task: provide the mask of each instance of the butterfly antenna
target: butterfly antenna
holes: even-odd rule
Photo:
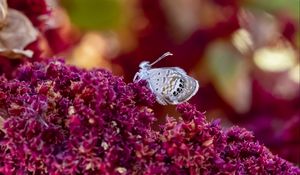
[[[150,66],[154,65],[155,64],[164,58],[168,56],[172,56],[173,54],[169,52],[167,52],[165,53],[158,58],[157,60],[150,64]]]

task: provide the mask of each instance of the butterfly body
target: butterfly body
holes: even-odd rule
[[[135,76],[134,81],[138,81],[143,80],[147,81],[149,89],[156,95],[157,102],[163,105],[170,104],[179,104],[188,100],[195,95],[198,90],[199,86],[198,81],[191,77],[187,75],[183,69],[176,67],[151,68],[151,64],[145,61],[140,64],[140,70]]]

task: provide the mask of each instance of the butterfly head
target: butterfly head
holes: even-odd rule
[[[133,80],[134,82],[138,81],[142,79],[146,79],[148,76],[147,77],[148,73],[147,73],[149,69],[150,71],[151,66],[148,61],[144,61],[142,62],[141,62],[139,66],[140,68],[139,72],[136,73]]]
[[[146,69],[147,70],[151,68],[150,62],[148,61],[144,61],[139,64],[140,69]]]

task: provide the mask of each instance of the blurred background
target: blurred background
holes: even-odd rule
[[[116,75],[123,76],[126,82],[131,82],[140,62],[146,60],[152,62],[168,50],[175,55],[165,59],[155,65],[155,67],[169,67],[174,66],[181,67],[200,82],[200,88],[197,94],[190,100],[200,111],[205,112],[209,121],[221,117],[223,127],[238,125],[254,132],[259,141],[267,146],[274,153],[300,166],[300,71],[299,48],[300,43],[299,20],[299,0],[166,0],[63,0],[59,1],[47,0],[47,4],[50,14],[46,19],[41,31],[43,31],[38,44],[41,57],[58,57],[65,58],[68,63],[87,69],[98,68],[110,69]],[[160,121],[163,122],[166,114],[176,116],[174,106],[166,106],[155,105],[156,116],[161,116]]]

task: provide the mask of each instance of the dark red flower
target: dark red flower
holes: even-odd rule
[[[34,26],[40,28],[40,27],[44,27],[44,21],[47,14],[48,16],[50,12],[45,1],[46,0],[7,0],[8,5],[9,7],[20,11],[24,13],[30,20],[32,22]]]

